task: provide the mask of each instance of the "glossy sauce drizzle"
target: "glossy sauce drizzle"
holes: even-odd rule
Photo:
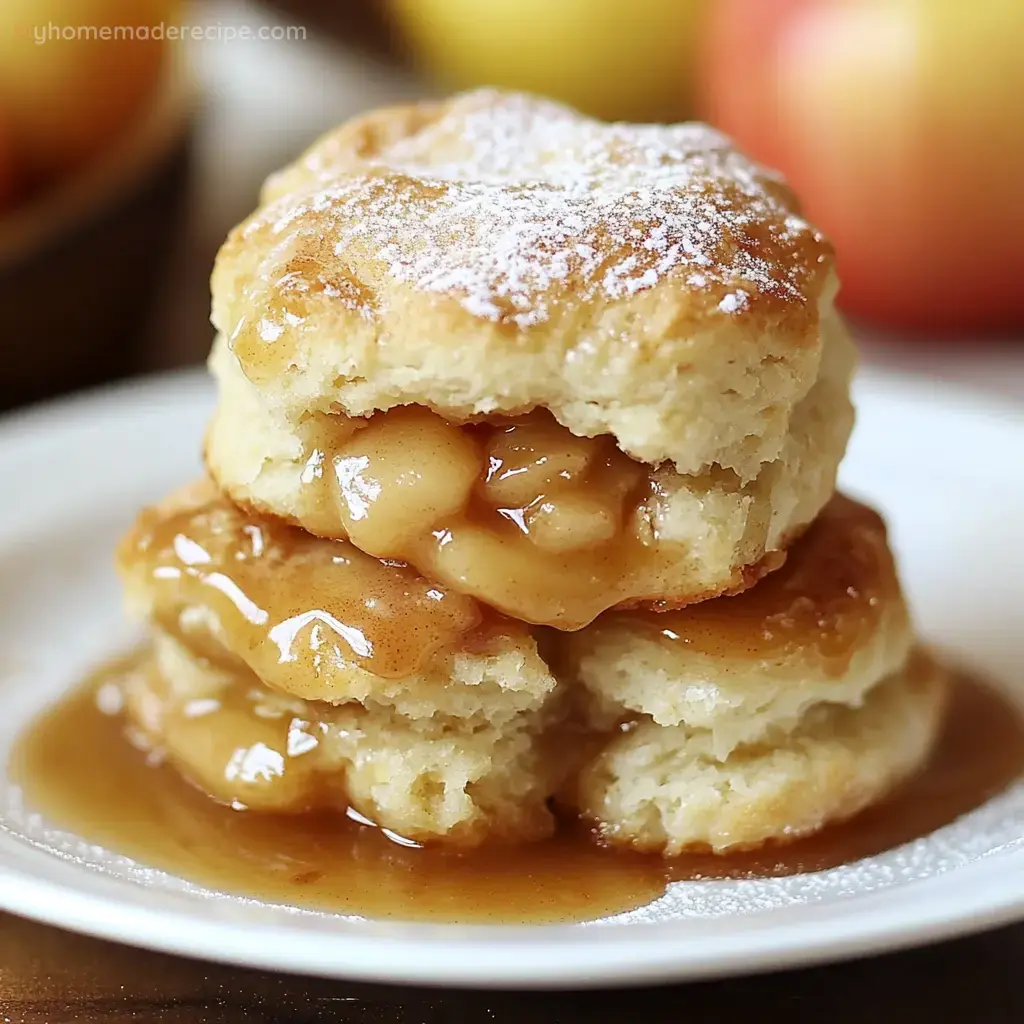
[[[660,613],[634,610],[625,613],[609,612],[600,622],[610,626],[619,621],[628,632],[643,631],[665,643],[714,658],[784,659],[788,657],[806,658],[811,650],[836,678],[848,671],[853,654],[868,647],[885,618],[893,632],[905,632],[907,615],[883,519],[874,510],[839,494],[832,499],[805,534],[790,548],[784,566],[741,594]]]
[[[351,914],[412,920],[531,923],[587,920],[645,905],[661,895],[670,881],[702,878],[767,877],[822,870],[870,856],[928,833],[983,803],[1024,773],[1024,726],[1016,710],[990,688],[967,676],[957,678],[946,728],[929,765],[885,802],[849,821],[798,843],[730,857],[688,856],[669,860],[602,848],[580,826],[566,820],[553,839],[527,846],[487,848],[460,854],[432,848],[405,848],[376,830],[336,816],[283,816],[235,811],[216,803],[181,780],[169,766],[152,766],[124,739],[122,718],[101,712],[95,699],[98,688],[124,671],[123,662],[100,671],[24,733],[13,755],[12,772],[25,791],[27,803],[56,825],[127,856],[213,888],[258,899]]]
[[[473,599],[426,580],[406,564],[375,559],[347,542],[323,540],[275,519],[248,514],[221,497],[207,480],[173,495],[168,504],[145,510],[119,548],[118,563],[131,588],[145,592],[154,623],[217,665],[242,663],[283,691],[302,697],[332,699],[332,686],[343,684],[347,671],[362,670],[391,680],[417,674],[436,653],[463,649],[484,653],[498,637],[524,634],[525,629],[494,614]]]

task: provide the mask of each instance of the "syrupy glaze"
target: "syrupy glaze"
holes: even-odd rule
[[[307,529],[327,537],[348,537],[358,547],[377,556],[411,562],[425,575],[486,602],[518,620],[576,630],[612,605],[678,594],[683,602],[709,596],[698,581],[712,579],[720,590],[744,583],[727,560],[725,566],[701,566],[685,545],[656,542],[659,471],[635,462],[617,449],[611,437],[577,438],[541,409],[506,421],[455,424],[424,408],[406,405],[361,421],[330,414],[311,419],[303,428],[307,450],[299,519]],[[726,472],[689,482],[692,489],[739,486]]]
[[[742,594],[662,613],[635,611],[626,614],[610,613],[603,622],[618,619],[631,630],[642,630],[668,643],[717,658],[781,659],[792,653],[805,658],[810,650],[837,676],[846,671],[853,653],[867,647],[883,616],[905,620],[907,615],[883,520],[874,510],[837,494],[802,538],[790,548],[785,565]]]
[[[406,564],[375,559],[349,543],[319,539],[273,518],[247,514],[219,495],[205,480],[144,513],[118,550],[119,567],[130,583],[134,578],[152,605],[152,621],[213,661],[222,661],[228,652],[285,692],[328,699],[321,686],[329,667],[356,667],[386,678],[400,678],[415,673],[440,650],[485,650],[496,636],[523,631],[519,625],[502,620],[473,599],[427,580]]]
[[[170,762],[190,782],[214,800],[234,808],[292,813],[334,803],[318,765],[326,723],[305,712],[309,704],[268,691],[244,671],[225,673],[223,678],[237,681],[203,687],[194,680],[169,682],[160,671],[154,656],[144,648],[109,668],[102,689],[96,690],[96,703],[113,717],[123,710],[127,737],[141,751]],[[188,697],[173,699],[173,689],[188,686]],[[334,707],[324,702],[315,702],[327,715]],[[197,661],[216,680],[217,669]]]
[[[545,802],[574,762],[576,752],[561,745],[580,731],[569,723],[563,731],[561,707],[551,707],[552,714],[515,713],[504,694],[483,693],[488,713],[459,718],[446,715],[444,684],[428,685],[417,717],[409,718],[376,701],[333,704],[321,700],[303,701],[269,688],[245,669],[224,671],[164,635],[156,635],[149,657],[144,652],[119,675],[112,673],[96,697],[111,714],[124,707],[126,734],[134,745],[173,765],[187,780],[219,802],[238,808],[292,814],[319,809],[355,811],[411,840],[469,847],[485,841],[518,842],[549,836],[555,824]]]
[[[27,803],[54,824],[139,861],[220,890],[264,900],[343,913],[411,920],[530,923],[587,920],[645,905],[661,895],[670,881],[705,878],[767,877],[822,870],[870,856],[933,831],[995,795],[1024,772],[1024,725],[1015,709],[988,687],[964,675],[957,680],[946,728],[929,765],[888,800],[844,824],[797,843],[729,857],[689,856],[668,860],[604,848],[575,823],[566,820],[552,840],[523,846],[484,848],[468,853],[402,846],[375,828],[335,815],[286,816],[231,810],[190,787],[169,767],[148,764],[143,754],[125,740],[121,717],[101,711],[96,694],[125,668],[119,663],[101,671],[43,717],[21,739],[13,755],[13,776],[24,787]]]

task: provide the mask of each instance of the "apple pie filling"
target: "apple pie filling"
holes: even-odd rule
[[[665,509],[672,501],[670,467],[648,467],[624,455],[609,436],[586,438],[573,435],[543,409],[513,418],[457,424],[419,406],[403,406],[362,419],[320,413],[303,424],[306,451],[299,519],[304,527],[323,536],[347,538],[357,547],[378,557],[411,563],[427,578],[477,598],[522,621],[568,629],[581,628],[610,606],[637,603],[682,604],[726,590],[742,589],[782,557],[673,603],[673,580],[684,566],[689,574],[702,552],[661,536]],[[713,517],[716,493],[742,491],[739,479],[726,470],[711,470],[702,478],[686,478],[688,498]]]

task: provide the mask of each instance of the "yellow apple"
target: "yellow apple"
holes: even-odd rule
[[[148,96],[160,72],[165,43],[155,39],[115,38],[114,30],[174,21],[177,0],[4,0],[0,6],[0,105],[11,125],[15,143],[27,174],[36,182],[52,179],[93,155],[124,127]],[[102,29],[108,28],[110,38],[100,38]]]
[[[1013,328],[1024,324],[1024,44],[1023,0],[731,0],[719,0],[709,20],[704,111],[754,156],[783,170],[803,200],[808,215],[830,235],[836,246],[844,307],[864,318],[896,326],[946,331]]]
[[[707,0],[390,0],[392,13],[417,59],[443,84],[458,88],[485,84],[522,89],[560,99],[594,115],[611,119],[676,120],[690,113],[698,26]]]

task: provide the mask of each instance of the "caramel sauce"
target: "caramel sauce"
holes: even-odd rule
[[[326,541],[273,518],[247,514],[220,496],[206,480],[173,497],[172,503],[146,510],[118,550],[119,567],[127,577],[141,578],[154,622],[210,660],[222,664],[229,653],[282,690],[300,696],[331,700],[331,678],[351,667],[382,677],[396,679],[415,674],[439,651],[465,649],[484,651],[493,637],[523,631],[521,626],[501,620],[473,599],[426,580],[404,563],[377,560],[346,541]]]
[[[801,539],[791,547],[784,566],[741,594],[661,613],[632,611],[622,620],[631,631],[644,630],[671,645],[681,645],[710,657],[783,659],[790,656],[806,657],[810,649],[820,656],[826,669],[838,677],[847,671],[853,653],[868,647],[884,616],[907,616],[882,518],[873,510],[839,494],[833,498]],[[612,611],[603,621],[614,621],[620,614]]]
[[[299,700],[269,688],[244,669],[223,670],[198,657],[171,638],[157,634],[150,654],[141,653],[97,692],[97,699],[111,714],[124,707],[128,739],[152,757],[170,762],[182,776],[214,799],[231,807],[291,814],[321,809],[364,816],[412,841],[436,841],[440,833],[450,845],[474,845],[487,836],[507,842],[549,836],[555,825],[546,800],[576,754],[561,752],[566,733],[533,732],[540,724],[529,715],[499,714],[501,729],[482,717],[454,719],[445,715],[443,687],[427,684],[419,717],[411,719],[378,705],[367,708],[356,699],[339,704]]]
[[[928,833],[980,805],[1024,773],[1024,722],[1003,697],[970,676],[958,677],[945,730],[929,764],[890,798],[852,820],[796,843],[728,857],[687,856],[669,860],[603,847],[578,824],[564,820],[553,839],[525,846],[484,848],[468,853],[402,846],[375,828],[334,815],[287,816],[235,810],[212,801],[166,765],[151,765],[125,738],[122,718],[101,711],[96,692],[125,670],[123,661],[101,670],[42,717],[21,738],[12,756],[12,775],[25,789],[26,802],[53,824],[134,859],[215,889],[262,900],[368,917],[435,921],[539,923],[587,920],[645,905],[660,896],[672,880],[767,877],[822,870],[870,856]]]
[[[703,571],[685,546],[655,541],[654,505],[659,472],[634,461],[618,450],[610,437],[583,438],[574,436],[543,409],[505,421],[453,424],[427,409],[407,405],[357,421],[337,414],[315,417],[305,425],[306,465],[299,521],[310,531],[328,537],[345,537],[376,557],[398,559],[415,565],[424,575],[473,596],[522,621],[568,629],[581,628],[611,605],[676,593],[689,576]],[[725,472],[690,482],[694,489],[736,482]],[[687,591],[686,598],[704,597]]]

